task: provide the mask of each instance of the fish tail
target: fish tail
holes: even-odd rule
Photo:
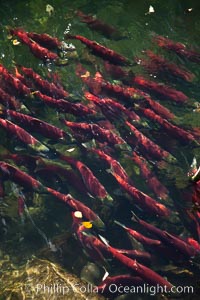
[[[65,36],[66,39],[76,39],[76,36],[69,33],[66,33]]]

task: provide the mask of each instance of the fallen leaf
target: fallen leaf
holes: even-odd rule
[[[81,220],[82,216],[82,212],[78,211],[76,211],[75,210],[74,215],[76,218],[80,218]]]
[[[14,40],[13,41],[13,45],[15,46],[20,44],[20,42],[16,39]]]
[[[84,221],[86,222],[82,222],[82,224],[85,228],[90,229],[88,228],[92,228],[92,223],[88,221]]]
[[[86,73],[80,76],[83,78],[86,78],[90,76],[90,72],[88,71],[86,71]]]
[[[149,10],[146,14],[145,12],[145,15],[155,13],[154,7],[151,5],[149,6]]]
[[[53,6],[52,6],[49,4],[47,4],[46,7],[46,11],[49,15],[49,16],[53,15],[51,14],[54,13],[54,9]]]

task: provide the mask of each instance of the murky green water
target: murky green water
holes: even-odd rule
[[[80,101],[87,103],[83,98],[83,91],[86,87],[75,74],[76,65],[80,62],[93,74],[97,71],[104,71],[104,76],[111,80],[113,79],[105,73],[102,60],[88,53],[84,45],[77,41],[72,41],[77,48],[78,58],[70,58],[66,66],[58,67],[53,64],[45,64],[32,56],[27,47],[21,44],[14,46],[12,40],[8,39],[7,27],[22,27],[27,31],[44,32],[63,40],[65,28],[70,27],[70,33],[83,35],[108,47],[131,59],[142,56],[141,51],[149,49],[176,63],[183,65],[196,75],[192,84],[168,79],[162,81],[183,92],[190,98],[188,107],[175,105],[168,101],[162,103],[179,117],[177,122],[186,128],[200,127],[199,113],[193,113],[195,101],[199,102],[200,96],[199,86],[200,74],[200,69],[197,64],[185,61],[174,54],[161,49],[152,43],[152,37],[156,34],[166,36],[175,41],[183,43],[199,51],[200,19],[199,20],[200,6],[199,1],[179,0],[162,1],[157,0],[147,1],[65,1],[57,0],[48,2],[40,0],[33,1],[1,1],[0,10],[0,62],[11,71],[16,64],[32,68],[41,75],[49,79],[53,73],[57,73],[63,85],[72,97],[73,101]],[[86,263],[88,259],[81,251],[80,246],[73,238],[71,234],[71,218],[69,210],[49,196],[39,195],[26,190],[26,208],[23,218],[19,218],[16,197],[16,187],[10,182],[5,182],[6,195],[0,202],[0,218],[1,222],[0,235],[0,258],[3,262],[7,259],[17,267],[23,264],[35,254],[58,262],[69,271],[80,276],[81,269]],[[93,200],[82,195],[65,181],[49,176],[47,184],[45,178],[39,178],[45,184],[65,194],[70,193],[91,207],[97,208],[98,212],[107,224],[105,236],[119,247],[124,248],[130,246],[129,239],[120,231],[124,240],[118,241],[118,228],[112,226],[113,218],[119,219],[131,227],[130,212],[132,208],[129,203],[125,204],[126,198],[125,193],[121,193],[118,186],[112,176],[106,172],[106,166],[91,155],[86,156],[75,144],[76,149],[72,155],[82,161],[90,167],[118,204],[112,211],[94,205]],[[179,146],[174,142],[169,145],[162,138],[162,132],[158,131],[154,123],[151,128],[146,130],[147,135],[155,140],[160,140],[164,145],[178,160],[178,166],[169,166],[166,170],[161,167],[157,174],[158,178],[169,188],[171,197],[179,197],[181,202],[182,189],[187,181],[186,174],[194,156],[200,161],[199,149],[190,145]],[[89,29],[75,14],[75,10],[80,10],[87,14],[93,14],[105,22],[117,28],[126,38],[118,40],[111,40],[99,33]],[[138,176],[138,167],[127,159],[126,153],[122,151],[117,154],[118,159],[140,189],[148,194],[153,196],[142,177]],[[160,220],[140,214],[161,228],[176,234],[189,235],[176,214],[173,220]],[[164,276],[169,276],[175,285],[196,283],[196,274],[192,277],[188,276],[187,266],[183,267],[181,276],[175,272],[163,271],[160,266],[152,266]],[[62,127],[59,121],[59,114],[52,109],[39,103],[33,103],[37,113],[37,117],[57,126]],[[6,136],[5,132],[1,129],[1,155],[8,149],[12,151],[16,144]],[[148,76],[144,69],[136,64],[131,70],[137,74]],[[74,146],[69,143],[68,145],[54,144],[53,147],[62,152]],[[110,267],[117,275],[121,267],[115,264]],[[49,254],[49,244],[52,251],[53,249],[52,243],[58,250],[53,254]],[[52,5],[52,14],[46,11],[46,4]],[[149,14],[147,13],[151,4],[156,12]],[[171,199],[168,204],[175,211]],[[68,116],[69,120],[74,121],[74,117]],[[154,81],[160,81],[155,76]],[[49,142],[44,138],[43,142]],[[23,166],[22,170],[27,170]]]

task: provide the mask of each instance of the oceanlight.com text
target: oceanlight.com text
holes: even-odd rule
[[[108,287],[109,292],[114,294],[116,293],[121,294],[125,294],[129,293],[134,294],[147,294],[151,296],[155,296],[157,294],[161,294],[165,293],[172,294],[193,294],[194,292],[194,287],[192,286],[173,286],[169,289],[166,285],[164,286],[160,286],[158,283],[156,286],[152,286],[148,284],[146,284],[138,286],[125,286],[119,285],[119,286],[115,284],[110,284]]]
[[[165,286],[160,286],[159,284],[152,286],[148,284],[144,284],[139,286],[118,285],[114,284],[106,285],[99,291],[97,287],[91,284],[84,285],[80,283],[76,283],[68,285],[61,284],[57,283],[53,284],[45,284],[39,283],[34,286],[27,285],[26,290],[27,293],[35,294],[58,295],[66,295],[70,293],[80,293],[84,294],[101,293],[103,294],[105,290],[111,294],[147,294],[151,296],[155,296],[157,294],[161,294],[165,293],[170,294],[194,294],[194,286],[172,286],[169,290],[169,287]]]

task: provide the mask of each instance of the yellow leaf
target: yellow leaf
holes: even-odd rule
[[[13,41],[13,45],[15,45],[15,46],[20,44],[20,42],[16,39],[14,40]]]
[[[85,74],[81,75],[82,78],[86,78],[90,76],[90,72],[88,70]]]
[[[92,223],[88,221],[89,222],[82,222],[82,224],[84,227],[90,229],[88,228],[92,228]]]

